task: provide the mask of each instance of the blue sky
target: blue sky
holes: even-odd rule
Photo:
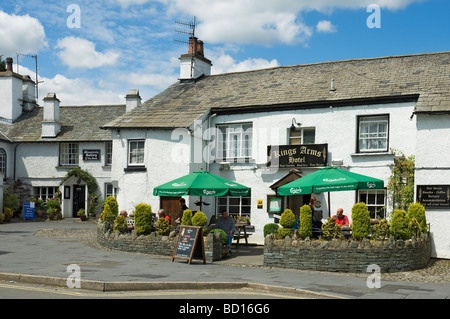
[[[127,91],[132,88],[139,89],[145,101],[177,81],[179,73],[179,56],[187,51],[187,46],[173,40],[186,38],[173,31],[180,28],[174,21],[191,21],[196,15],[197,23],[196,36],[205,42],[205,54],[213,63],[213,74],[241,71],[284,65],[294,65],[337,60],[446,51],[450,50],[449,1],[441,0],[213,0],[120,0],[79,1],[26,0],[10,1],[0,0],[0,55],[12,56],[16,62],[16,53],[38,55],[41,100],[48,92],[55,92],[63,105],[123,104]],[[369,28],[366,21],[375,11],[366,12],[369,4],[378,4],[380,9],[381,28]],[[34,58],[20,56],[19,73],[29,73],[34,79]]]

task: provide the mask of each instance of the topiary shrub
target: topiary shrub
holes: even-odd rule
[[[418,223],[420,228],[420,232],[426,233],[428,230],[425,211],[425,207],[419,203],[415,203],[410,205],[408,209],[407,216],[411,221],[414,217]]]
[[[263,229],[264,237],[268,236],[266,235],[277,233],[277,229],[279,228],[279,225],[274,223],[268,223],[270,224],[266,224]]]
[[[192,211],[188,209],[187,209],[183,211],[183,215],[181,221],[181,225],[185,225],[190,226],[192,225]]]
[[[310,206],[308,205],[303,205],[300,209],[300,223],[298,232],[300,237],[303,239],[305,239],[312,236],[312,211]]]
[[[124,233],[127,231],[127,227],[126,218],[123,216],[117,216],[114,221],[114,225],[113,229],[114,231],[118,230],[120,233]]]
[[[103,222],[108,222],[112,223],[115,219],[118,216],[115,216],[112,212],[110,207],[109,204],[105,204],[101,216]],[[50,215],[50,208],[48,211]]]
[[[152,230],[152,225],[153,215],[152,210],[150,205],[142,203],[139,203],[135,208],[134,218],[135,220],[135,228],[138,235],[143,235],[150,234]]]
[[[118,216],[119,214],[119,206],[117,200],[114,196],[108,196],[105,200],[105,204],[108,204],[110,208],[111,212],[111,213],[114,217],[114,218]]]
[[[390,229],[390,225],[388,221],[384,217],[378,224],[374,225],[372,237],[374,239],[382,239],[382,240],[386,239],[389,235]]]
[[[341,226],[334,221],[336,220],[331,217],[328,217],[326,222],[322,224],[322,231],[324,239],[330,240],[332,239],[336,239],[340,238],[341,234]]]
[[[282,227],[287,228],[293,228],[295,225],[295,216],[291,209],[286,209],[281,215],[280,221],[279,222]]]
[[[208,219],[205,213],[201,212],[202,211],[197,211],[194,215],[191,220],[193,226],[204,226],[207,224],[208,220]]]
[[[211,233],[220,233],[221,235],[221,239],[222,245],[227,245],[228,243],[228,236],[225,231],[224,231],[221,229],[214,229],[209,232]]]
[[[409,221],[409,220],[405,211],[403,210],[395,210],[391,221],[390,234],[393,235],[395,239],[401,239],[405,240],[410,238]]]
[[[353,239],[357,240],[361,240],[369,236],[370,228],[370,214],[365,204],[361,202],[354,205],[352,209],[352,223],[353,221],[352,230],[352,235]]]
[[[160,218],[156,223],[155,227],[158,235],[163,236],[169,235],[170,231],[170,226],[169,221],[164,218]]]
[[[277,229],[278,235],[282,238],[286,237],[287,236],[292,236],[294,233],[294,229],[290,228],[287,228],[281,227]]]

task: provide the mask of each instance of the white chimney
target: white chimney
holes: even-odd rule
[[[139,106],[141,103],[141,98],[139,94],[139,90],[135,89],[131,89],[128,92],[127,96],[126,94],[126,112],[128,112]]]
[[[60,102],[55,93],[48,93],[48,95],[43,99],[44,103],[44,110],[42,126],[42,130],[41,137],[45,138],[46,137],[56,137],[60,132],[59,114],[60,106]]]
[[[212,65],[211,61],[204,57],[204,50],[203,41],[198,40],[196,37],[191,37],[189,40],[189,50],[188,54],[181,55],[180,60],[180,80],[190,80],[199,78],[203,75],[207,76],[211,74],[211,69]]]

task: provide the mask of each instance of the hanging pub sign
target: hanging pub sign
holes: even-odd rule
[[[430,208],[450,208],[450,185],[417,185],[417,201],[425,207]]]
[[[307,167],[326,167],[328,164],[328,144],[307,144],[303,145],[268,145],[268,161],[267,166],[273,167],[284,168]]]
[[[101,150],[99,149],[95,149],[93,150],[83,150],[83,161],[97,161],[101,159]]]

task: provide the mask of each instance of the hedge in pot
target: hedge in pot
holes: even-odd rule
[[[353,221],[352,230],[352,235],[353,239],[357,240],[361,240],[369,236],[370,228],[370,214],[365,204],[361,202],[354,205],[352,209],[352,223]]]
[[[224,231],[221,229],[214,229],[209,232],[211,233],[220,233],[221,237],[222,246],[223,245],[227,245],[228,243],[228,236],[225,231]]]

